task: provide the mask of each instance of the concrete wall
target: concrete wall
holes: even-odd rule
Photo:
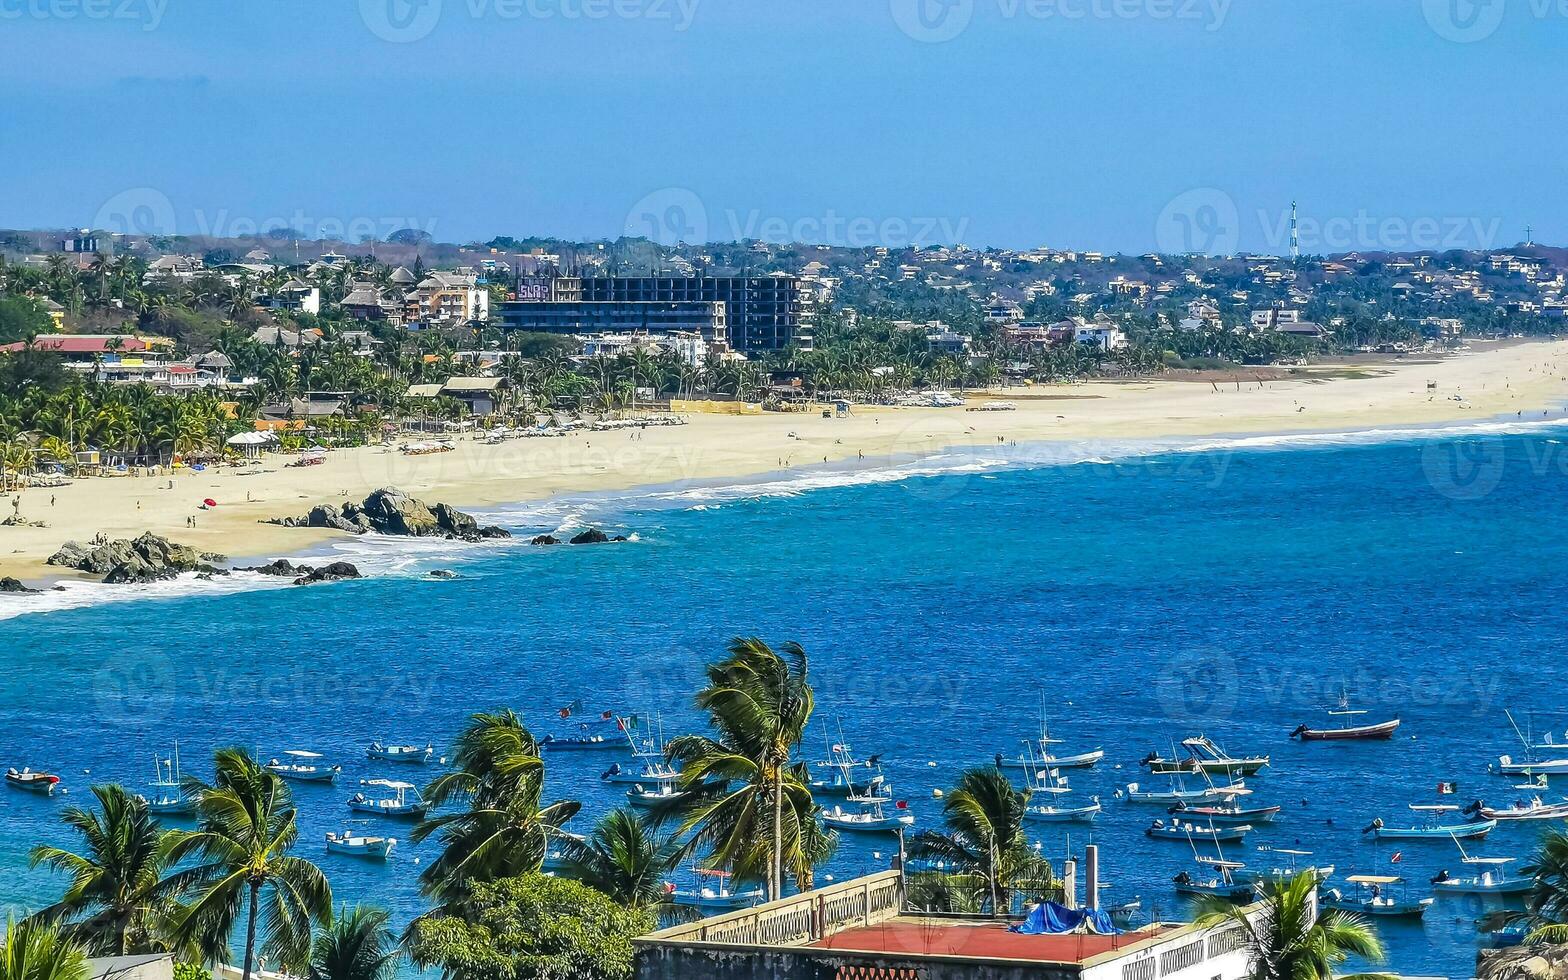
[[[839,980],[1075,980],[1079,975],[1077,967],[1049,967],[1036,963],[921,956],[901,960],[896,954],[862,954],[845,951],[800,948],[723,950],[659,945],[639,948],[637,958],[637,980]]]

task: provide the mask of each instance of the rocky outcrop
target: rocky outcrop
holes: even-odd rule
[[[227,560],[221,555],[199,552],[193,548],[175,543],[149,532],[133,540],[120,539],[99,544],[84,545],[77,542],[68,542],[47,560],[47,564],[103,575],[103,581],[112,584],[146,583],[171,578],[183,572],[219,572],[214,563]]]
[[[330,528],[358,534],[367,533],[422,537],[434,536],[471,541],[510,537],[510,532],[500,527],[480,525],[475,518],[443,502],[431,505],[393,488],[384,488],[371,493],[361,504],[349,503],[341,507],[331,504],[318,505],[303,517],[271,521],[284,526]]]
[[[0,594],[30,594],[37,593],[39,590],[28,588],[16,578],[7,576],[8,577],[0,577]]]
[[[301,585],[363,578],[355,565],[345,562],[333,562],[327,565],[310,570],[307,574],[295,579],[294,584]]]
[[[531,541],[531,545],[547,546],[561,544],[560,540],[552,535],[545,534],[534,537]]]
[[[459,578],[458,573],[450,569],[435,569],[428,572],[429,578],[449,580]]]
[[[298,577],[308,574],[313,571],[313,567],[303,564],[295,565],[287,560],[281,558],[265,565],[238,569],[240,571],[250,572],[279,577]]]
[[[624,535],[608,536],[601,530],[597,528],[588,528],[571,538],[569,543],[574,545],[616,542],[624,542],[629,539]]]

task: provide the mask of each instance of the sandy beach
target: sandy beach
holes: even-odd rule
[[[822,418],[820,411],[741,417],[691,414],[688,425],[505,441],[497,446],[463,438],[454,452],[412,458],[386,447],[333,451],[322,466],[289,469],[286,456],[266,456],[263,465],[160,477],[93,478],[55,489],[36,488],[0,500],[1,507],[47,527],[0,527],[0,573],[34,584],[71,574],[43,563],[65,540],[87,540],[97,533],[130,538],[148,530],[229,557],[276,557],[317,545],[337,533],[260,524],[262,519],[303,514],[316,503],[359,499],[378,487],[395,486],[426,500],[474,507],[688,480],[743,477],[846,460],[870,466],[892,457],[927,453],[949,446],[1342,430],[1560,414],[1568,398],[1568,341],[1486,346],[1438,360],[1409,359],[1374,365],[1317,365],[1288,380],[1103,382],[1023,388],[971,395],[971,407],[995,398],[1014,402],[1018,410],[997,412],[856,406],[848,417]],[[198,509],[207,497],[218,507]]]

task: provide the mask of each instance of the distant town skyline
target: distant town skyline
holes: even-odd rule
[[[358,0],[327,6],[297,0],[205,6],[154,0],[28,0],[0,11],[10,44],[0,74],[12,96],[0,125],[1,224],[230,236],[281,224],[314,238],[340,227],[349,239],[414,226],[445,242],[534,235],[586,241],[641,234],[661,242],[754,239],[852,245],[954,244],[1119,251],[1288,253],[1289,203],[1299,201],[1303,253],[1508,248],[1524,240],[1568,242],[1568,207],[1554,191],[1568,136],[1552,125],[1568,19],[1549,6],[1438,0],[1376,6],[1329,0],[1308,8],[1225,0],[879,0],[855,6],[812,0],[777,8],[702,0]]]

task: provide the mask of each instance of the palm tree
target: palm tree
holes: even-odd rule
[[[307,974],[308,980],[391,980],[401,955],[394,933],[388,925],[389,914],[385,909],[363,906],[355,906],[340,913],[330,926],[316,937]]]
[[[1030,849],[1024,829],[1024,816],[1030,795],[1029,791],[1016,789],[995,766],[971,769],[962,774],[955,788],[944,797],[943,809],[946,829],[924,831],[913,840],[913,855],[934,858],[954,867],[958,876],[976,882],[992,914],[1005,914],[1011,909],[1013,892],[1023,888],[1039,892],[1053,885],[1050,865]]]
[[[81,835],[86,848],[82,854],[51,846],[37,846],[30,855],[30,866],[45,865],[71,875],[72,882],[59,902],[36,913],[42,922],[61,924],[62,934],[94,955],[117,956],[155,951],[165,947],[163,940],[175,907],[163,877],[167,864],[163,850],[165,835],[143,799],[132,795],[119,785],[109,784],[92,787],[102,812],[93,812],[73,805],[63,812],[62,820]]]
[[[1242,949],[1247,950],[1252,980],[1329,980],[1336,975],[1336,968],[1354,956],[1370,962],[1380,962],[1385,954],[1379,938],[1359,915],[1338,910],[1324,911],[1313,920],[1318,879],[1309,871],[1286,880],[1272,880],[1261,888],[1262,913],[1235,905],[1211,895],[1200,900],[1196,922],[1203,927],[1231,926],[1241,931]],[[1370,973],[1346,977],[1341,980],[1391,980],[1387,974]]]
[[[1543,836],[1535,857],[1520,870],[1523,874],[1532,878],[1534,883],[1525,900],[1525,911],[1513,915],[1534,927],[1529,939],[1533,942],[1558,943],[1568,942],[1568,833],[1561,830],[1549,830]]]
[[[170,862],[193,858],[199,863],[172,876],[170,881],[193,897],[175,921],[175,936],[215,960],[226,955],[228,939],[242,913],[246,920],[243,979],[250,980],[256,956],[258,920],[264,920],[266,932],[260,953],[280,969],[300,969],[310,956],[312,926],[332,921],[331,887],[321,870],[309,861],[288,854],[298,837],[297,812],[286,784],[239,748],[227,748],[215,752],[216,773],[213,786],[188,777],[188,793],[199,794],[199,823],[196,831],[171,831]]]
[[[809,839],[801,823],[816,816],[803,767],[790,764],[815,708],[806,653],[798,643],[788,643],[778,653],[756,637],[733,639],[727,657],[707,667],[708,686],[695,697],[696,707],[708,713],[718,738],[691,734],[672,740],[667,749],[670,759],[684,764],[678,785],[692,796],[681,830],[695,832],[692,843],[711,847],[715,858],[743,877],[761,871],[771,900],[780,897],[785,866],[796,867]]]
[[[87,980],[90,974],[87,956],[81,947],[62,936],[56,928],[34,920],[14,921],[8,922],[3,942],[0,946],[0,980]]]
[[[666,894],[662,879],[678,866],[684,851],[673,838],[658,839],[647,823],[636,813],[624,808],[607,813],[584,842],[566,838],[567,874],[623,904],[639,907],[654,906],[664,901]]]
[[[511,877],[540,869],[551,829],[557,829],[578,812],[581,804],[568,800],[541,807],[544,769],[537,741],[515,713],[506,709],[497,712],[475,714],[453,747],[453,769],[435,779],[422,794],[434,809],[452,802],[466,802],[467,809],[422,821],[412,832],[416,843],[440,831],[444,851],[422,873],[422,888],[446,905],[460,900],[472,882]]]

